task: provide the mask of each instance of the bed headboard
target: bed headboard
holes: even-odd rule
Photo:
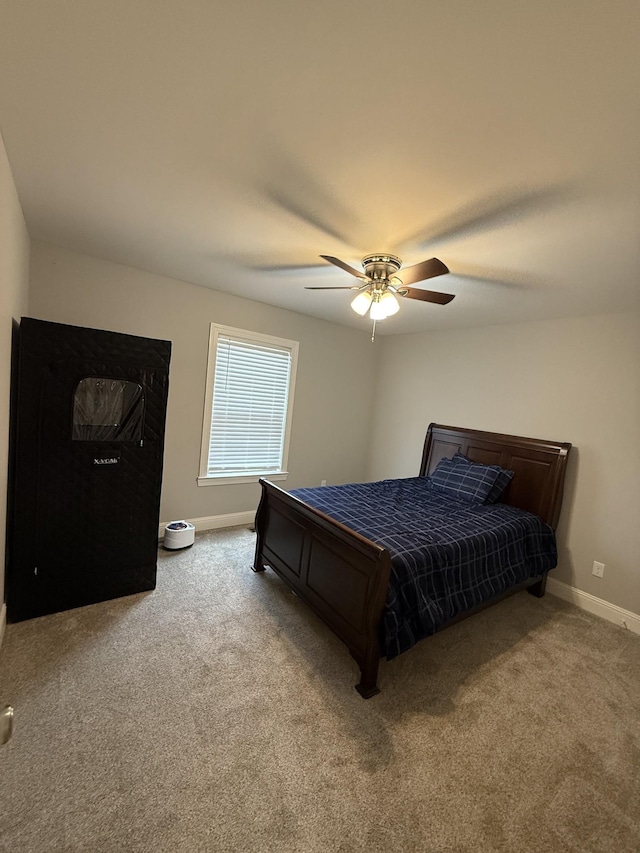
[[[452,457],[458,450],[472,461],[484,464],[496,464],[515,472],[514,477],[501,498],[502,502],[534,513],[555,528],[560,514],[566,465],[571,444],[548,441],[448,426],[431,423],[428,428],[419,476],[428,476],[443,457]]]

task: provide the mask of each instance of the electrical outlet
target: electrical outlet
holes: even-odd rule
[[[321,486],[326,486],[327,484],[327,483],[326,479],[322,479],[324,480],[321,480]]]
[[[594,576],[602,578],[604,576],[605,564],[594,560],[593,564],[592,573]]]

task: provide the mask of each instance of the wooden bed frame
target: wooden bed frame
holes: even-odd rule
[[[291,495],[267,480],[261,478],[262,494],[256,517],[257,542],[253,570],[258,572],[270,567],[312,608],[347,646],[361,670],[361,679],[356,688],[365,699],[378,693],[377,678],[380,655],[379,628],[389,583],[391,560],[387,550]],[[560,513],[566,464],[571,444],[553,442],[433,424],[428,427],[419,475],[428,476],[443,457],[452,457],[458,450],[474,462],[497,464],[516,473],[501,499],[504,503],[533,512],[555,529]],[[481,606],[465,612],[441,626],[440,630],[526,587],[538,597],[544,594],[546,579],[545,574],[517,586]]]

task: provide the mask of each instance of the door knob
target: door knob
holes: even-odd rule
[[[14,710],[12,706],[6,705],[0,713],[0,745],[6,744],[10,739],[12,734]]]

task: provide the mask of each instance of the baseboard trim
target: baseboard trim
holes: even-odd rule
[[[6,604],[3,603],[0,609],[0,648],[2,645],[6,624]]]
[[[636,634],[640,634],[640,615],[624,609],[553,578],[549,577],[547,581],[546,591],[564,600],[572,603],[584,610],[607,620],[613,623],[626,628]]]
[[[256,514],[255,510],[213,516],[183,519],[194,525],[197,531],[201,531],[231,527],[249,525],[253,524]],[[164,521],[160,523],[158,534],[159,539],[163,538],[166,525],[171,522]]]

